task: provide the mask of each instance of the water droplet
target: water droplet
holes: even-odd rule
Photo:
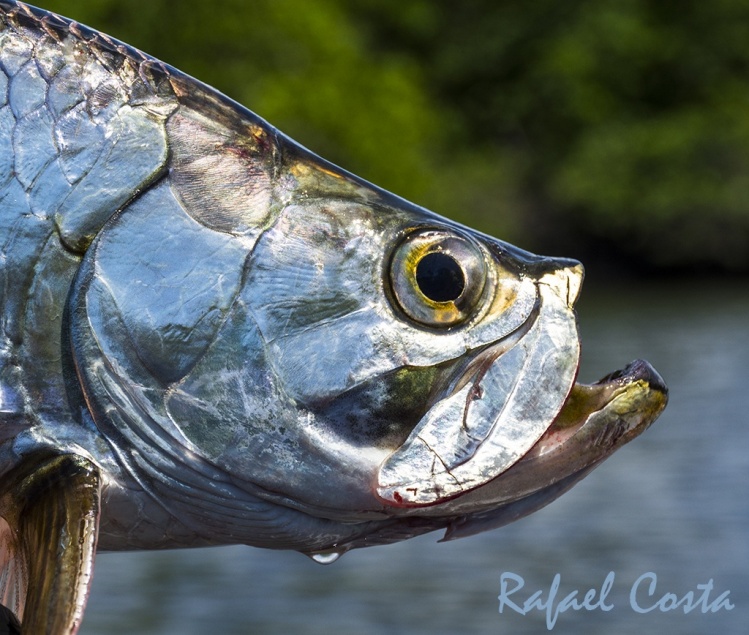
[[[334,549],[307,554],[311,559],[320,564],[327,565],[336,562],[346,551],[345,547],[338,549]]]

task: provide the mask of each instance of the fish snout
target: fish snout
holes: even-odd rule
[[[549,260],[546,264],[547,268],[541,272],[537,279],[540,284],[544,284],[552,289],[567,305],[570,309],[574,306],[580,293],[584,277],[584,267],[580,262],[570,259],[558,259],[554,258]]]
[[[517,276],[530,278],[551,288],[566,304],[569,308],[573,307],[580,293],[584,276],[584,267],[578,260],[567,258],[541,256],[501,241],[493,240],[487,242],[487,246],[492,254],[502,266],[514,272]]]

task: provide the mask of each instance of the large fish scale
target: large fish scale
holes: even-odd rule
[[[58,399],[65,394],[60,366],[61,294],[66,294],[83,250],[103,224],[164,169],[167,153],[164,125],[165,115],[177,105],[159,98],[157,106],[143,99],[146,73],[133,58],[112,53],[97,54],[96,42],[87,42],[49,19],[45,30],[25,27],[30,19],[24,9],[16,8],[0,14],[0,185],[0,234],[4,237],[0,252],[0,314],[2,318],[2,344],[0,348],[0,377],[13,378],[6,390],[21,394],[36,382],[55,384],[25,400],[25,410],[34,411],[46,405],[60,413]],[[21,363],[24,377],[5,371],[3,367]],[[28,293],[43,287],[44,293]],[[140,160],[131,161],[136,150]],[[14,408],[24,407],[17,399]]]

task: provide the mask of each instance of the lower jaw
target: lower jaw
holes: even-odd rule
[[[667,404],[667,389],[662,379],[648,362],[636,360],[623,369],[607,376],[593,384],[575,384],[560,413],[544,435],[524,458],[541,460],[560,453],[575,455],[581,458],[592,454],[599,461],[646,430],[655,420]]]
[[[618,449],[646,430],[656,419],[667,404],[667,390],[663,381],[651,365],[638,359],[622,370],[614,373],[593,384],[575,384],[561,411],[544,435],[522,459],[500,476],[483,486],[459,496],[448,503],[428,510],[421,510],[422,515],[443,515],[481,513],[533,497],[543,502],[535,507],[543,506],[560,495]]]

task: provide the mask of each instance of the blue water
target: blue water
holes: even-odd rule
[[[305,634],[354,633],[358,635],[547,633],[546,614],[536,609],[524,616],[511,611],[497,612],[501,574],[510,572],[523,578],[526,586],[513,597],[524,599],[538,589],[548,595],[555,574],[560,573],[559,599],[575,590],[599,589],[610,571],[615,579],[605,602],[612,610],[570,610],[559,615],[552,632],[567,634],[665,633],[683,635],[746,633],[749,619],[749,299],[746,283],[720,286],[706,283],[674,287],[666,285],[607,291],[586,289],[579,307],[583,347],[582,379],[590,382],[640,356],[650,360],[672,388],[669,408],[649,431],[616,454],[560,500],[532,516],[500,530],[450,543],[437,544],[438,533],[396,545],[351,552],[334,565],[321,566],[298,554],[236,547],[155,553],[100,554],[82,634]],[[656,598],[646,596],[647,584],[640,585],[640,604],[647,607],[669,591],[680,597],[713,580],[710,603],[726,592],[735,609],[703,614],[699,607],[687,615],[680,610],[639,614],[631,608],[629,592],[636,579],[650,571],[657,575]]]

